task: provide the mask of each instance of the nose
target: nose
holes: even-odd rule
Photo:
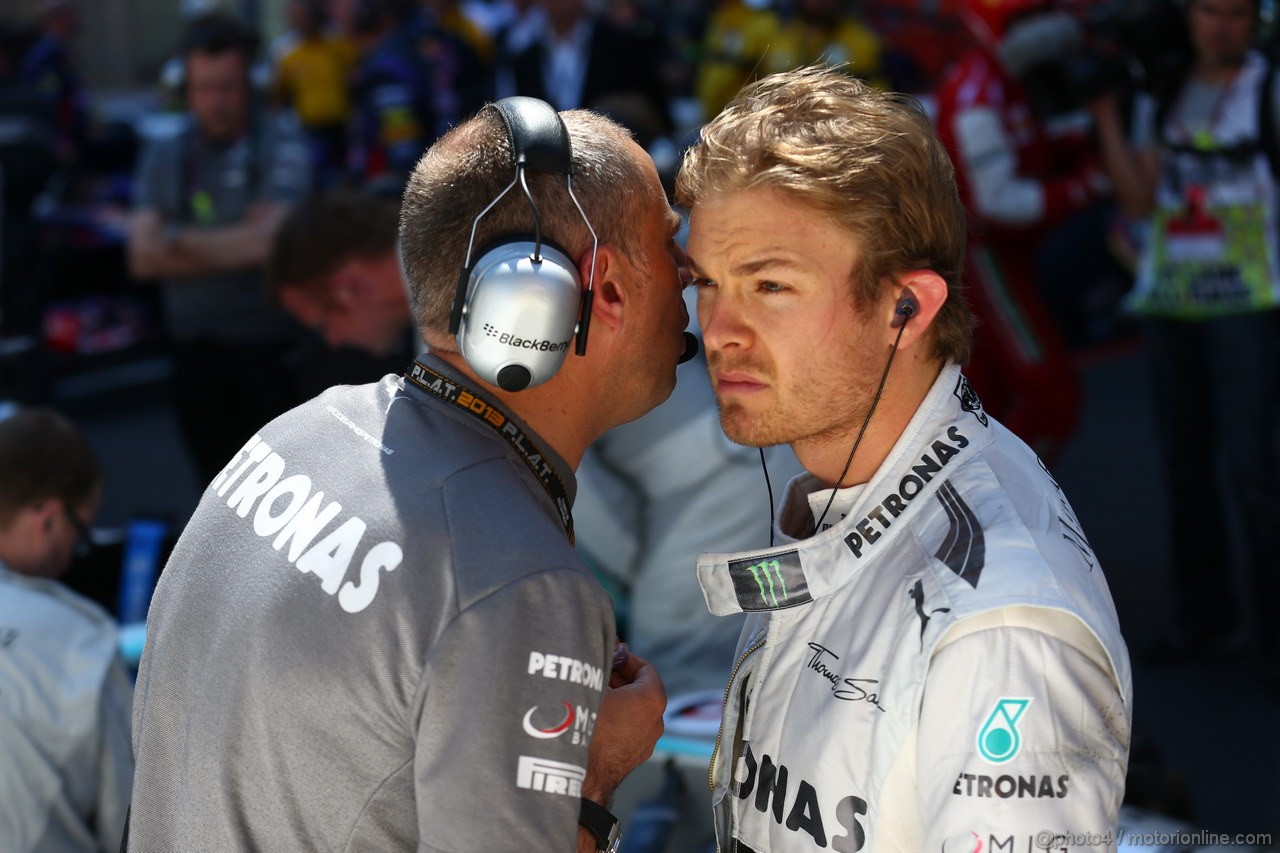
[[[724,290],[715,286],[708,286],[698,290],[697,311],[705,347],[710,352],[723,351],[732,348],[745,348],[750,346],[752,335],[740,303]]]

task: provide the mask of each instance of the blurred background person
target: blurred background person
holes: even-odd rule
[[[538,0],[510,34],[497,96],[526,95],[548,101],[559,110],[586,108],[605,113],[629,128],[641,146],[648,148],[656,139],[670,133],[673,127],[668,93],[658,72],[660,42],[646,29],[619,26],[606,15],[590,11],[585,0]]]
[[[540,19],[545,15],[537,0],[504,0],[490,4],[472,1],[467,7],[472,10],[472,16],[482,24],[490,34],[494,45],[494,59],[495,92],[497,97],[503,97],[517,92],[512,75],[511,59],[529,46],[536,31],[543,25]]]
[[[490,39],[456,2],[448,0],[422,0],[414,19],[418,49],[425,62],[429,77],[434,123],[431,129],[432,141],[477,111],[493,98],[494,89],[492,59],[493,48]]]
[[[178,0],[178,10],[183,32],[188,32],[197,21],[214,15],[241,23],[245,35],[252,37],[252,49],[249,77],[255,96],[269,89],[276,73],[275,68],[279,61],[298,41],[299,35],[295,30],[287,29],[269,43],[266,57],[259,53],[260,35],[256,29],[241,22],[241,18],[229,10],[230,3],[225,0]],[[166,110],[181,114],[187,111],[184,47],[180,42],[178,52],[165,60],[159,69],[158,80],[162,104]]]
[[[355,347],[379,357],[392,356],[402,359],[394,365],[397,373],[421,347],[409,347],[411,312],[397,252],[399,207],[394,201],[353,191],[336,191],[314,197],[294,208],[285,218],[274,239],[268,267],[269,284],[276,299],[298,322],[320,335],[330,347]]]
[[[118,851],[129,803],[134,765],[130,742],[131,684],[118,659],[116,623],[100,607],[59,583],[77,549],[88,547],[88,531],[101,500],[102,474],[89,442],[69,420],[47,408],[18,410],[0,422],[0,753],[0,837],[7,852]]]
[[[45,0],[42,5],[43,23],[40,37],[23,59],[20,74],[21,82],[33,87],[43,104],[50,124],[55,130],[55,152],[58,160],[65,163],[75,161],[85,143],[87,132],[86,98],[69,46],[70,41],[79,29],[80,19],[77,10],[70,0]]]
[[[422,0],[422,8],[425,16],[441,30],[462,40],[473,50],[481,63],[487,68],[491,68],[494,60],[495,47],[490,20],[473,4],[465,4],[459,0]]]
[[[415,23],[416,4],[411,0],[358,0],[352,11],[349,24],[360,55],[352,82],[353,117],[350,130],[348,167],[358,186],[389,198],[399,198],[410,172],[433,139],[437,124],[429,69],[419,48]]]
[[[936,95],[936,126],[954,161],[961,196],[971,219],[965,278],[979,321],[969,376],[988,410],[1051,463],[1077,426],[1081,393],[1079,380],[1062,338],[1039,294],[1034,258],[1047,233],[1075,213],[1108,197],[1109,185],[1086,132],[1057,129],[1052,133],[1018,74],[1033,62],[1041,62],[1047,49],[1063,54],[1078,41],[1079,27],[1069,15],[1055,11],[1051,0],[965,0],[959,13],[975,37],[975,46],[949,67]]]
[[[455,0],[423,0],[419,14],[419,48],[430,68],[435,108],[435,133],[437,138],[494,99],[494,41]]]
[[[1248,567],[1250,605],[1271,689],[1280,691],[1280,630],[1274,617],[1280,606],[1280,508],[1272,488],[1279,475],[1277,396],[1280,382],[1280,266],[1277,242],[1276,140],[1280,135],[1276,66],[1252,47],[1260,18],[1257,0],[1189,0],[1185,8],[1194,56],[1164,91],[1141,97],[1135,107],[1132,139],[1127,138],[1116,96],[1101,97],[1091,105],[1117,195],[1134,220],[1150,219],[1131,306],[1146,319],[1164,484],[1167,491],[1176,607],[1167,638],[1151,649],[1154,659],[1167,662],[1220,651],[1237,640],[1245,624],[1230,571],[1237,555]],[[1243,534],[1240,555],[1232,547],[1230,514]]]
[[[274,239],[268,266],[269,285],[275,300],[301,324],[315,334],[315,343],[302,359],[307,368],[296,373],[296,395],[306,400],[334,384],[360,384],[401,372],[423,348],[413,321],[397,249],[399,206],[395,201],[354,191],[332,191],[304,201],[289,213]]]
[[[347,127],[350,113],[349,86],[355,63],[355,47],[349,40],[329,28],[330,20],[326,5],[322,0],[292,0],[287,7],[294,38],[277,63],[273,88],[277,104],[292,109],[301,126],[311,152],[313,185],[330,186],[338,182],[345,169]]]
[[[702,61],[699,67],[697,89],[705,120],[715,117],[744,84],[773,73],[816,63],[836,66],[880,89],[891,87],[882,62],[883,47],[879,36],[858,17],[850,0],[795,0],[779,10],[751,0],[726,0],[717,4],[708,21]]]
[[[492,44],[485,33],[456,3],[408,0],[356,0],[348,20],[361,54],[351,86],[355,110],[350,132],[351,152],[348,165],[356,185],[389,198],[398,198],[410,171],[427,147],[456,124],[478,111],[493,95]]]
[[[142,155],[135,180],[134,209],[128,224],[128,262],[134,277],[161,281],[165,323],[173,344],[175,398],[180,427],[202,480],[210,481],[258,426],[296,403],[279,393],[287,381],[283,356],[296,341],[295,327],[267,298],[262,272],[272,237],[291,204],[309,193],[309,156],[292,120],[276,120],[255,106],[249,74],[256,38],[231,17],[213,13],[192,22],[184,39],[184,91],[191,123],[178,134],[152,140]]]
[[[776,14],[759,0],[718,0],[709,4],[709,10],[698,63],[695,89],[702,112],[703,122],[717,115],[745,84],[758,75],[757,68],[771,33],[777,28]]]

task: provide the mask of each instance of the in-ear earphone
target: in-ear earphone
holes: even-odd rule
[[[904,289],[901,297],[895,309],[894,315],[891,324],[891,328],[899,328],[904,325],[907,321],[919,311],[919,304],[914,295],[909,289]]]
[[[514,173],[512,180],[474,219],[464,267],[461,271],[450,315],[450,331],[469,367],[484,381],[508,391],[520,391],[546,382],[559,370],[576,335],[575,354],[585,355],[593,292],[589,280],[584,291],[573,259],[561,248],[543,238],[538,208],[528,188],[527,170],[564,174],[569,195],[592,237],[591,277],[593,281],[598,243],[596,233],[573,192],[569,134],[560,116],[549,103],[517,95],[489,105],[503,120],[512,149]],[[506,235],[475,254],[476,233],[481,219],[518,183],[533,213],[533,235]]]

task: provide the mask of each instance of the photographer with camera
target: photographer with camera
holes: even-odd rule
[[[1276,348],[1280,299],[1280,263],[1277,258],[1277,176],[1272,162],[1277,134],[1276,68],[1252,46],[1259,21],[1258,0],[1189,0],[1185,10],[1194,55],[1166,98],[1140,97],[1135,105],[1132,137],[1127,139],[1116,96],[1103,96],[1090,103],[1107,169],[1129,217],[1150,220],[1131,305],[1146,318],[1163,472],[1170,503],[1169,529],[1177,538],[1171,548],[1176,596],[1173,634],[1156,648],[1159,657],[1170,661],[1217,650],[1238,631],[1240,609],[1230,582],[1230,535],[1225,508],[1230,504],[1239,515],[1260,642],[1273,687],[1280,684],[1280,641],[1274,616],[1280,602],[1276,565],[1280,549],[1280,519],[1272,486],[1280,475],[1276,444],[1280,351]],[[1219,482],[1217,465],[1225,462],[1227,483]]]

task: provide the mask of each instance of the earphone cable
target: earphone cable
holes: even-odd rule
[[[874,398],[857,436],[843,470],[832,489],[831,494],[823,511],[816,522],[810,535],[814,535],[820,530],[822,522],[833,504],[835,496],[850,468],[852,461],[869,425],[870,420],[876,409],[881,398],[902,335],[905,328],[905,323],[898,327],[897,336],[889,354],[886,365]]]
[[[769,547],[772,548],[775,543],[775,535],[774,537],[775,523],[774,496],[772,491],[771,482],[765,458],[764,450],[763,446],[758,448],[761,464],[765,479],[767,491],[770,517],[769,526]]]

